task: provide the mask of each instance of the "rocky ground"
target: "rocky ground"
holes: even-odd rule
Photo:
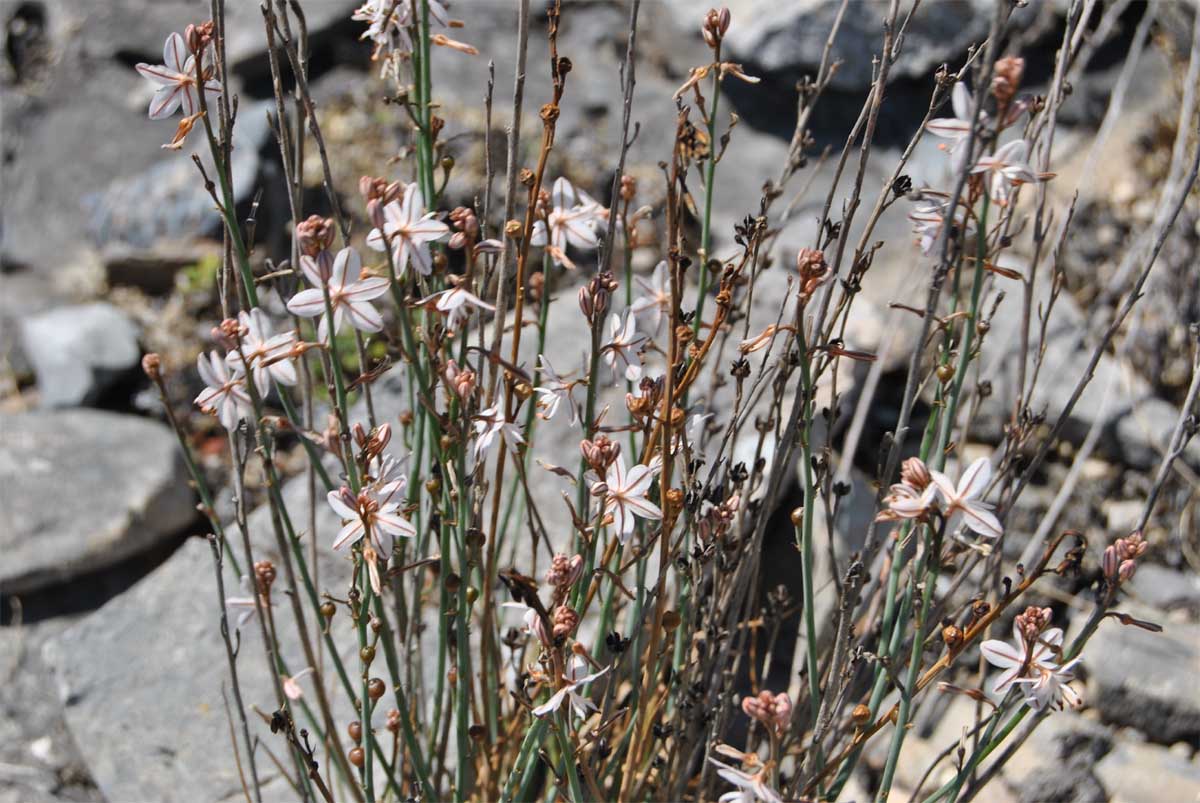
[[[195,19],[195,3],[121,1],[96,8],[61,0],[0,3],[5,42],[0,66],[3,221],[0,274],[0,802],[234,799],[241,795],[225,746],[224,655],[216,628],[211,557],[171,434],[137,366],[144,351],[160,352],[198,451],[218,482],[224,441],[187,409],[198,382],[192,366],[215,316],[212,283],[220,252],[216,219],[187,155],[159,150],[170,126],[146,121],[147,88],[131,67],[156,60],[164,35]],[[1087,651],[1105,659],[1085,663],[1087,707],[1052,718],[987,791],[987,800],[1200,801],[1200,539],[1195,507],[1200,455],[1193,446],[1146,533],[1153,556],[1133,580],[1129,613],[1164,624],[1164,634],[1104,627]],[[1113,132],[1097,144],[1096,131],[1141,10],[1133,9],[1071,97],[1055,163],[1063,204],[1080,185],[1076,233],[1064,258],[1068,292],[1059,298],[1046,342],[1046,375],[1072,378],[1044,383],[1035,404],[1053,421],[1114,302],[1101,291],[1148,220],[1173,135],[1189,21],[1182,7],[1165,6]],[[1173,232],[1135,320],[1103,362],[1038,484],[1027,492],[1010,519],[1012,531],[1036,532],[1081,448],[1091,449],[1054,528],[1075,527],[1099,545],[1131,529],[1189,381],[1185,325],[1200,318],[1199,216],[1193,203]],[[757,210],[763,182],[780,173],[794,119],[796,81],[817,65],[835,4],[735,2],[731,55],[764,80],[758,87],[731,86],[727,104],[742,118],[723,162],[714,216],[719,248],[731,245],[733,224]],[[350,202],[360,173],[381,173],[396,144],[348,2],[308,2],[314,91],[335,159],[336,182]],[[603,198],[614,165],[595,156],[610,151],[620,135],[618,75],[627,11],[621,3],[568,3],[560,50],[575,62],[551,167]],[[437,90],[457,161],[446,203],[470,202],[482,174],[485,82],[491,58],[497,77],[493,156],[501,162],[516,29],[509,3],[456,3],[479,58],[437,52]],[[894,419],[910,332],[887,304],[913,301],[917,255],[899,205],[875,233],[889,244],[877,254],[847,346],[879,352],[888,364],[858,453],[846,457],[856,500],[867,500],[878,440]],[[286,254],[287,221],[265,108],[270,89],[257,4],[231,4],[229,53],[242,101],[234,164],[235,193],[244,205],[263,189],[257,255],[279,259]],[[706,61],[694,3],[683,0],[644,3],[634,118],[641,126],[629,162],[653,204],[657,161],[667,157],[676,112],[671,96],[692,66]],[[927,104],[933,72],[986,34],[982,2],[924,0],[898,63],[865,187],[874,197]],[[871,81],[865,54],[876,48],[879,3],[853,3],[835,54],[846,62],[817,114],[818,147],[843,140]],[[1002,378],[1017,351],[1018,310],[1009,302],[993,315],[983,363],[998,377],[973,426],[981,440],[998,440],[1013,398]],[[1031,85],[1045,82],[1061,23],[1055,2],[1020,12]],[[954,696],[909,740],[914,758],[936,756],[974,714]],[[808,244],[832,171],[812,165],[811,189],[780,238],[781,256]],[[540,19],[531,37],[528,111],[548,95]],[[931,146],[919,150],[908,172],[917,186],[942,182],[943,156]],[[1065,583],[1046,601],[1077,627],[1088,602]],[[832,535],[850,550],[867,510],[848,503]],[[914,759],[903,766],[896,787],[914,788],[926,762]],[[863,374],[842,379],[843,403],[853,403]],[[576,363],[571,344],[553,345],[556,365]],[[268,778],[268,795],[285,801],[291,791]],[[376,390],[383,410],[396,401],[385,383]],[[535,139],[539,121],[526,114],[527,143]],[[1006,546],[1016,560],[1027,544],[1013,538]],[[868,757],[862,789],[882,757]],[[634,262],[647,271],[658,258],[646,253]]]

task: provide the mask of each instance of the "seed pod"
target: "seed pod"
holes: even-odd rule
[[[363,767],[365,760],[365,753],[362,747],[354,747],[349,751],[348,756],[350,763],[359,768]]]
[[[943,384],[949,383],[953,378],[955,374],[955,369],[949,364],[943,364],[938,366],[936,373],[939,381]]]
[[[668,632],[672,632],[678,628],[681,623],[681,618],[677,611],[669,610],[663,613],[663,627]]]
[[[336,607],[333,602],[326,601],[320,605],[320,614],[327,620],[331,620],[336,612]]]
[[[360,657],[364,665],[368,666],[373,662],[375,655],[375,647],[370,645],[360,648]]]
[[[851,719],[856,725],[861,726],[870,720],[871,716],[871,712],[868,706],[864,704],[858,704],[853,710],[851,714]]]
[[[368,695],[371,700],[379,700],[384,694],[386,690],[386,683],[381,679],[376,677],[370,679],[368,683]]]
[[[347,731],[350,738],[353,742],[357,743],[361,742],[362,734],[362,730],[361,721],[355,720],[349,723],[347,727]]]
[[[954,625],[949,625],[942,629],[942,637],[944,642],[949,649],[954,649],[961,645],[963,638],[963,634],[960,628]]]

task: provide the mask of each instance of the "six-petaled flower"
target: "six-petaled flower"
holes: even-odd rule
[[[576,189],[565,177],[560,177],[554,183],[551,194],[552,207],[545,221],[535,222],[530,242],[534,245],[546,247],[556,263],[574,269],[575,265],[566,254],[568,245],[584,250],[594,249],[599,245],[596,230],[598,223],[607,218],[607,211],[584,191]]]
[[[322,286],[323,275],[312,268],[320,263],[301,260],[301,265],[307,279],[314,286],[299,292],[288,302],[287,308],[295,314],[304,317],[321,317],[317,332],[318,339],[323,342],[329,341],[329,317],[326,313],[325,292],[329,294],[329,304],[333,314],[333,333],[337,333],[347,319],[351,326],[362,331],[375,332],[382,329],[384,319],[370,302],[387,292],[390,281],[381,277],[360,278],[361,262],[359,255],[353,248],[344,248],[336,256],[330,273]]]
[[[395,269],[402,276],[409,264],[423,277],[432,273],[432,257],[429,244],[449,237],[450,229],[446,224],[436,219],[436,212],[425,212],[423,194],[415,182],[406,188],[402,202],[392,201],[386,204],[383,209],[384,223],[382,229],[372,229],[365,240],[368,246],[377,251],[385,251],[390,247]]]
[[[603,483],[597,482],[593,487],[594,492],[603,493],[605,512],[612,515],[615,530],[620,541],[624,543],[633,531],[636,517],[652,520],[661,520],[662,510],[646,497],[653,482],[657,467],[638,464],[627,470],[623,456],[619,455],[608,467]]]
[[[246,378],[241,365],[230,366],[215,350],[206,355],[202,353],[198,358],[197,365],[200,376],[207,386],[195,399],[195,404],[205,413],[216,415],[224,427],[229,430],[236,428],[239,420],[253,414],[252,401],[246,387]]]

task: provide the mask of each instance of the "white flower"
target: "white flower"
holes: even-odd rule
[[[1005,205],[1009,202],[1012,189],[1020,184],[1038,181],[1038,176],[1027,162],[1028,144],[1023,140],[1014,140],[998,148],[993,155],[980,157],[970,172],[975,173],[986,173],[990,197],[998,204]]]
[[[618,454],[615,460],[609,465],[604,482],[605,512],[613,515],[614,527],[620,541],[624,543],[633,531],[636,516],[651,520],[661,520],[663,511],[646,497],[658,467],[638,464],[627,471],[623,456]],[[597,482],[593,489],[599,490]]]
[[[991,465],[987,457],[980,457],[964,471],[956,487],[945,474],[931,469],[930,473],[932,484],[937,487],[946,504],[942,512],[951,520],[957,513],[961,515],[967,527],[979,535],[989,538],[999,538],[1003,533],[1003,529],[998,519],[991,511],[991,505],[974,499],[984,492],[991,478]]]
[[[413,3],[408,0],[365,0],[362,6],[356,9],[352,16],[352,20],[366,22],[369,28],[359,38],[371,40],[375,45],[372,59],[382,61],[381,74],[385,77],[395,70],[398,58],[412,52],[413,46],[408,31],[413,22],[412,17]],[[443,26],[449,25],[447,8],[438,0],[427,0],[430,19]]]
[[[595,249],[598,245],[596,227],[599,221],[607,218],[608,212],[596,201],[584,192],[575,188],[565,177],[559,177],[554,183],[551,194],[552,208],[545,222],[540,220],[535,222],[530,242],[534,245],[547,247],[555,263],[572,269],[576,267],[566,254],[567,245],[586,250]]]
[[[999,640],[986,640],[980,647],[982,654],[989,663],[1004,670],[993,684],[993,693],[1003,695],[1014,685],[1021,685],[1025,703],[1036,712],[1048,707],[1062,708],[1063,702],[1076,708],[1081,702],[1078,693],[1067,684],[1074,678],[1070,670],[1078,663],[1079,658],[1060,666],[1055,659],[1063,641],[1063,631],[1059,628],[1050,628],[1041,633],[1031,650],[1018,622],[1014,620],[1013,631],[1014,644]]]
[[[938,146],[954,156],[953,165],[956,172],[961,168],[968,155],[964,147],[972,126],[972,95],[961,82],[954,85],[951,97],[954,118],[939,118],[930,120],[926,125],[926,129],[937,136],[951,140],[948,144]]]
[[[596,673],[586,674],[587,663],[581,656],[573,656],[562,679],[567,683],[543,704],[533,709],[532,713],[539,718],[543,718],[560,708],[568,700],[578,716],[585,716],[587,712],[598,710],[594,703],[580,694],[578,690],[607,673],[609,666]]]
[[[914,233],[918,235],[920,249],[925,255],[929,255],[941,234],[946,218],[947,202],[921,201],[909,215],[909,219],[913,222]],[[965,212],[960,208],[954,217],[953,225],[961,228],[964,224]],[[974,232],[975,228],[973,221],[968,220],[965,222],[967,234]]]
[[[490,445],[498,433],[502,439],[515,454],[516,444],[525,443],[520,427],[516,424],[506,420],[498,404],[480,412],[475,418],[474,427],[477,438],[474,453],[476,461]]]
[[[887,507],[883,520],[919,518],[927,513],[934,500],[937,490],[936,486],[930,484],[921,492],[912,486],[902,482],[894,484],[889,488],[889,494],[882,500]]]
[[[197,83],[195,57],[189,53],[183,36],[178,33],[172,33],[166,39],[163,52],[163,65],[136,64],[136,69],[140,74],[158,87],[150,103],[148,113],[150,119],[157,120],[169,117],[182,107],[185,115],[190,117],[198,113],[199,107],[196,91]],[[208,93],[219,94],[222,89],[218,81],[206,77],[204,88]],[[208,64],[210,50],[206,50],[204,63],[201,68],[207,77],[211,72],[211,68]]]
[[[215,350],[206,355],[202,354],[198,356],[197,365],[200,376],[207,386],[195,399],[195,403],[204,413],[217,415],[222,425],[228,430],[234,430],[240,419],[253,414],[253,404],[245,386],[246,379],[240,365],[234,366],[232,372],[228,364]]]
[[[636,329],[636,319],[631,311],[627,311],[623,322],[617,313],[611,314],[609,322],[610,342],[603,346],[604,359],[613,371],[614,381],[618,381],[620,368],[623,364],[625,379],[635,383],[641,376],[641,361],[637,349],[646,340],[645,336],[638,333]]]
[[[648,312],[653,321],[653,331],[657,332],[660,327],[664,315],[669,315],[671,310],[671,294],[667,263],[664,259],[658,263],[652,275],[649,279],[639,276],[635,277],[635,281],[639,286],[644,294],[633,301],[630,308],[635,315]]]
[[[451,332],[455,332],[470,317],[470,307],[475,307],[482,310],[494,311],[496,307],[485,302],[462,287],[454,287],[436,293],[418,302],[419,306],[433,305],[436,310],[447,315],[447,329]]]
[[[228,596],[225,601],[227,616],[235,619],[234,630],[240,630],[250,618],[256,615],[257,611],[255,592],[253,587],[254,581],[248,576],[243,575],[240,580],[241,596]]]
[[[1024,686],[1024,703],[1036,712],[1047,708],[1062,710],[1066,706],[1077,708],[1083,704],[1082,696],[1069,684],[1074,678],[1074,674],[1070,671],[1080,660],[1075,659],[1062,666],[1053,669],[1043,668],[1038,669],[1034,678],[1026,678],[1015,681]]]
[[[361,270],[361,260],[355,249],[346,247],[337,254],[329,276],[325,283],[333,313],[333,333],[337,333],[348,318],[351,326],[362,331],[375,332],[383,328],[382,316],[369,301],[387,292],[390,281],[381,277],[356,278],[350,282],[351,277],[359,277]],[[298,292],[287,304],[287,308],[295,314],[304,317],[321,317],[317,332],[319,341],[329,342],[329,318],[325,314],[325,294],[321,287],[321,274],[314,269],[318,263],[302,261],[301,265],[309,282],[316,286]]]
[[[260,394],[266,394],[270,377],[284,385],[295,385],[298,379],[293,359],[287,356],[295,342],[295,332],[287,332],[274,336],[270,321],[262,309],[258,307],[239,313],[238,320],[244,331],[241,340],[241,352],[230,352],[225,359],[232,370],[243,370],[249,365],[255,386]]]
[[[710,757],[709,762],[718,767],[717,775],[736,786],[736,790],[722,794],[718,799],[719,803],[782,803],[782,797],[767,784],[765,768],[753,774],[733,767]]]
[[[303,691],[298,682],[300,678],[313,673],[313,667],[307,667],[293,676],[281,675],[283,691],[290,700],[299,700],[303,695]]]
[[[399,512],[403,501],[402,493],[406,485],[406,478],[402,476],[398,479],[387,481],[383,478],[362,490],[356,497],[346,488],[329,492],[327,497],[330,507],[346,522],[338,534],[332,546],[336,550],[360,540],[369,529],[372,546],[385,561],[392,554],[395,537],[414,537],[417,529]]]
[[[559,375],[545,355],[539,355],[542,380],[545,384],[534,389],[540,396],[537,405],[540,409],[539,416],[545,420],[551,420],[555,414],[560,404],[565,401],[569,412],[571,426],[578,424],[579,416],[572,394],[575,383]]]
[[[435,219],[435,212],[425,213],[424,200],[420,189],[415,183],[407,186],[402,202],[392,201],[385,205],[383,211],[385,220],[383,230],[373,228],[366,238],[367,245],[377,251],[385,251],[390,242],[396,270],[401,276],[410,262],[420,275],[427,276],[432,272],[432,257],[428,244],[449,236],[450,232],[448,225]]]

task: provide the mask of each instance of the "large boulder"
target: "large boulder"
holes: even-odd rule
[[[119,382],[137,367],[140,356],[137,328],[126,316],[110,304],[98,302],[84,305],[57,308],[21,321],[22,344],[25,354],[37,376],[41,406],[50,408],[91,405],[101,400],[106,391]]]
[[[73,410],[0,415],[0,555],[0,590],[5,596],[25,593],[64,583],[85,573],[100,570],[173,539],[197,516],[175,440],[163,425],[140,418],[99,411]]]

